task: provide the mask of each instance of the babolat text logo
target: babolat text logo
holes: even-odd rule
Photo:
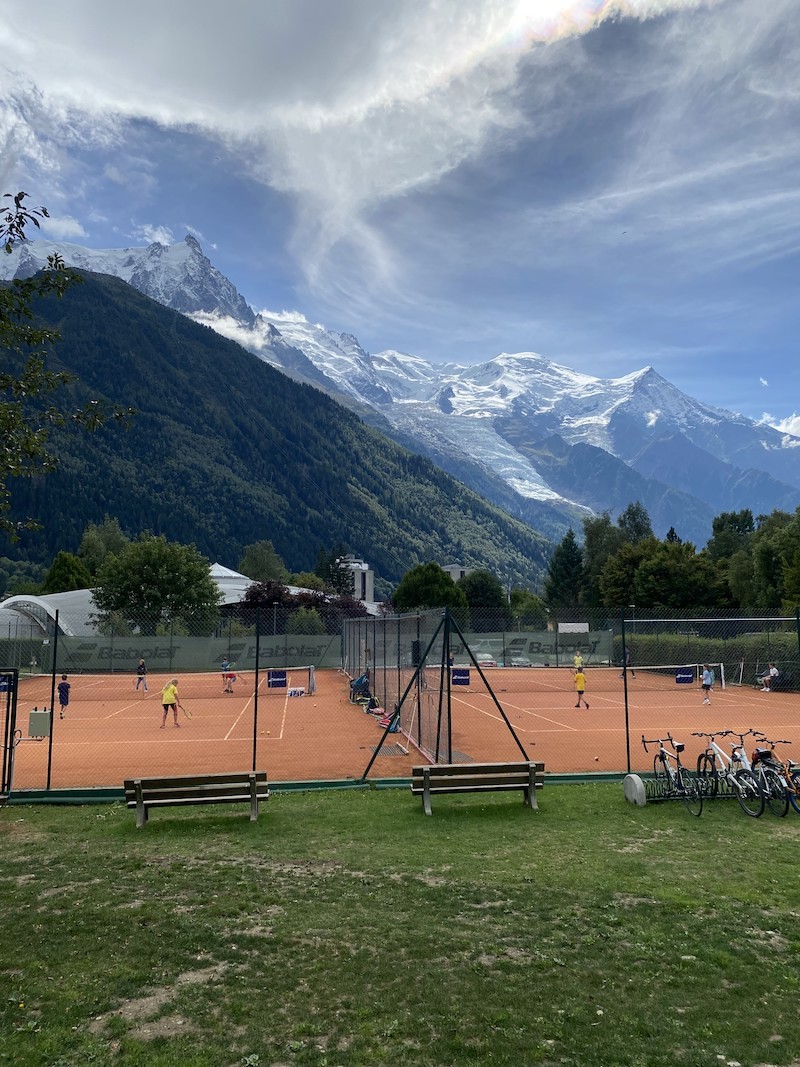
[[[276,659],[281,659],[292,661],[301,665],[300,661],[316,662],[326,651],[331,642],[327,641],[325,643],[315,644],[286,645],[282,642],[272,646],[261,644],[260,649],[261,656]],[[247,651],[247,659],[255,658],[256,650],[255,645],[250,645]]]
[[[139,648],[133,647],[121,648],[108,645],[98,647],[96,653],[99,659],[111,661],[137,661],[142,658],[146,660],[170,660],[170,648]]]

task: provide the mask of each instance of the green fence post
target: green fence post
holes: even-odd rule
[[[631,773],[630,735],[629,724],[629,709],[627,675],[627,645],[625,625],[625,614],[624,609],[621,613],[622,660],[622,671],[624,698],[625,718],[625,732],[626,750],[627,772]]]

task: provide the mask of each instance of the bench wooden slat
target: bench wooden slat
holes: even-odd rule
[[[198,785],[194,787],[168,788],[162,788],[158,785],[146,786],[143,782],[141,788],[150,801],[154,803],[162,798],[181,797],[196,797],[201,800],[204,796],[237,796],[242,793],[250,794],[250,782],[245,780],[236,782],[215,784],[210,783]],[[262,792],[268,788],[266,783],[255,782],[256,790]],[[135,785],[130,795],[135,796],[136,789]]]
[[[149,808],[198,804],[250,802],[250,821],[256,821],[258,814],[258,804],[270,798],[266,771],[165,778],[146,778],[125,780],[124,785],[127,807],[136,809],[136,824],[139,829],[147,823]]]
[[[522,790],[524,803],[535,810],[539,810],[535,795],[535,790],[543,788],[544,763],[531,761],[515,763],[452,764],[416,766],[412,770],[411,793],[422,796],[423,806],[426,815],[432,815],[430,800],[432,794]]]
[[[518,761],[520,762],[451,764],[431,764],[430,768],[435,771],[437,776],[442,777],[453,774],[469,773],[478,775],[489,773],[495,774],[519,772],[527,774],[531,762],[536,769],[543,771],[544,767],[543,762],[530,761]],[[412,768],[412,776],[421,776],[426,766],[419,766]]]
[[[194,787],[210,783],[238,782],[245,783],[249,782],[251,772],[221,773],[217,772],[212,774],[168,777],[140,777],[125,780],[124,785],[125,789],[133,790],[135,781],[140,781],[145,789],[155,786],[166,788]],[[265,771],[254,772],[257,781],[265,783],[268,779]]]
[[[460,777],[453,776],[444,781],[438,781],[434,778],[431,779],[428,787],[431,792],[440,792],[445,793],[459,789],[489,790],[493,789],[499,791],[526,788],[528,784],[528,774],[524,776],[518,775],[499,778],[494,778],[490,776],[483,776],[473,779],[468,776]],[[412,783],[412,792],[416,794],[425,787],[424,781]],[[536,784],[540,789],[543,785],[539,780]]]

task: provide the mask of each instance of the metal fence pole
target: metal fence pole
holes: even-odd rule
[[[627,669],[627,649],[625,623],[625,613],[623,608],[621,615],[622,659],[622,671],[624,698],[625,718],[625,732],[627,772],[631,774],[631,760],[630,737],[629,714],[628,688]]]
[[[46,790],[50,791],[51,785],[51,781],[53,746],[53,738],[55,718],[54,712],[56,681],[56,673],[58,642],[59,620],[59,609],[55,611],[54,634],[53,669],[51,676],[51,694],[50,701],[51,705],[50,714],[50,726],[48,742],[47,776],[46,781]]]
[[[257,769],[257,741],[258,719],[259,675],[260,643],[260,607],[256,606],[255,661],[254,696],[253,733],[252,760],[252,771],[255,773]]]

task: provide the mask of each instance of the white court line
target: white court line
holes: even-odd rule
[[[281,727],[278,735],[278,739],[283,739],[286,719],[288,712],[288,686],[287,684],[286,693],[284,699],[283,714],[281,720]]]
[[[541,720],[552,723],[556,726],[574,732],[579,732],[583,728],[574,727],[535,712],[530,711],[515,706],[516,710],[521,711],[525,711],[530,714]],[[471,708],[480,714],[493,719],[506,725],[501,716],[477,707],[460,697],[455,697],[456,701],[466,706]],[[514,726],[514,729],[524,730],[529,733],[534,727]]]
[[[154,740],[147,733],[143,732],[142,736],[134,740],[110,739],[106,740],[93,738],[91,742],[92,748],[107,746],[119,747],[137,745]],[[171,741],[167,743],[217,744],[229,739],[228,737],[208,737],[198,738],[186,733],[181,733],[178,737],[170,732]],[[72,747],[87,748],[87,740],[64,741],[59,740],[58,744],[63,747]],[[246,744],[252,741],[248,738],[242,738],[234,743]],[[168,723],[166,731],[173,731],[174,727]],[[155,727],[154,733],[158,733],[160,738],[160,727]],[[188,730],[185,724],[180,730]]]
[[[125,712],[130,709],[141,705],[144,699],[147,699],[148,694],[143,698],[139,695],[135,700],[116,711],[102,717],[98,721],[105,721]]]
[[[233,732],[252,701],[252,697],[250,697],[234,721],[224,738],[225,741],[229,740],[232,732]]]

